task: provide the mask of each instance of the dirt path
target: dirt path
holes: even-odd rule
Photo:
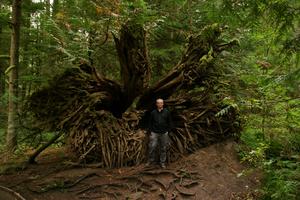
[[[49,153],[42,155],[38,165],[30,165],[25,170],[0,176],[0,185],[10,188],[18,192],[29,200],[47,200],[106,199],[168,199],[224,200],[245,199],[255,199],[255,194],[254,190],[259,187],[259,179],[260,175],[257,171],[248,176],[239,176],[237,175],[247,168],[239,163],[234,148],[236,143],[228,141],[204,148],[174,163],[172,163],[165,169],[161,169],[157,166],[146,167],[142,165],[131,167],[116,169],[85,168],[72,166],[66,163],[64,156],[59,156],[63,152]]]

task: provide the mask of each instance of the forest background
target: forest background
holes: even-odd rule
[[[217,0],[213,1],[203,0],[137,0],[133,1],[105,0],[22,0],[20,15],[17,21],[20,26],[19,44],[11,44],[12,30],[12,1],[1,0],[0,10],[0,150],[4,153],[12,150],[17,157],[27,149],[35,148],[49,139],[53,133],[29,129],[22,122],[22,107],[28,97],[66,69],[82,62],[92,63],[106,77],[116,80],[120,80],[119,64],[112,33],[117,34],[122,24],[130,18],[143,25],[148,34],[149,57],[152,64],[152,82],[165,75],[181,56],[188,36],[198,32],[207,24],[220,23],[226,30],[224,35],[230,39],[235,38],[239,43],[239,47],[222,53],[218,64],[223,73],[219,78],[222,84],[217,88],[225,103],[238,109],[243,122],[243,129],[238,152],[242,162],[250,163],[254,167],[260,167],[264,172],[264,182],[261,190],[263,199],[295,199],[300,196],[300,47],[300,2],[296,0]],[[18,47],[16,67],[12,67],[11,45]],[[7,134],[17,136],[15,141],[8,145]],[[14,80],[17,90],[9,89],[9,80]],[[13,100],[16,109],[10,110],[9,106]],[[12,113],[13,120],[7,120]],[[55,145],[63,145],[61,140]]]

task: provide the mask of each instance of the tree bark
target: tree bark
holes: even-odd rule
[[[171,71],[164,77],[149,88],[142,94],[137,104],[137,109],[148,109],[152,107],[153,102],[155,102],[155,99],[159,97],[165,99],[172,95],[175,91],[185,87],[192,87],[200,84],[207,75],[207,72],[210,67],[210,64],[220,51],[221,51],[218,40],[221,33],[221,28],[216,24],[209,26],[205,27],[198,35],[190,37],[188,45],[181,59],[177,65],[173,67]],[[225,44],[221,46],[223,47]]]
[[[4,65],[3,58],[0,58],[0,97],[2,97],[2,96],[5,92],[5,78],[4,69]],[[0,44],[2,44],[2,27],[0,27]],[[2,55],[1,51],[0,50],[0,55]]]
[[[48,142],[41,146],[29,157],[28,162],[28,163],[33,164],[35,164],[36,163],[35,158],[42,152],[52,144],[58,139],[60,138],[61,135],[62,137],[63,132],[60,132],[58,133],[51,138]]]
[[[54,0],[52,5],[53,9],[52,14],[52,18],[55,18],[55,16],[58,12],[59,11],[59,7],[60,3],[59,0]]]
[[[17,91],[18,85],[18,74],[19,56],[19,52],[20,30],[21,7],[21,0],[14,0],[12,7],[12,30],[11,39],[10,58],[9,81],[9,86],[8,90],[9,94],[8,113],[8,125],[6,139],[6,146],[8,153],[13,153],[17,145],[17,141],[16,137],[17,137],[16,127],[17,101],[16,99],[18,95]]]
[[[99,161],[106,167],[118,167],[140,163],[146,159],[147,138],[144,131],[140,130],[140,125],[145,118],[145,110],[151,109],[157,97],[164,98],[172,113],[176,128],[170,133],[171,143],[172,160],[177,158],[183,153],[191,152],[202,146],[233,136],[238,130],[235,126],[236,115],[233,109],[224,116],[216,116],[223,106],[209,94],[215,92],[210,90],[217,73],[214,58],[223,50],[234,43],[223,44],[219,37],[222,30],[220,26],[215,24],[206,27],[197,35],[190,37],[185,51],[181,59],[166,76],[149,87],[150,70],[145,39],[145,33],[141,26],[127,23],[121,30],[119,38],[114,36],[120,63],[121,84],[97,74],[95,67],[85,64],[80,65],[79,67],[67,69],[62,75],[56,78],[46,87],[34,93],[29,100],[28,110],[34,114],[38,126],[54,131],[62,131],[68,134],[68,141],[73,152],[87,161]],[[196,86],[203,86],[205,90],[199,92],[192,90]],[[137,107],[129,112],[124,112],[134,104],[137,98]]]
[[[5,76],[3,68],[4,68],[1,61],[0,62],[0,97],[2,97],[5,92]]]
[[[20,74],[27,69],[30,69],[30,65],[32,58],[31,52],[29,52],[30,42],[30,33],[31,17],[32,11],[28,8],[33,5],[31,0],[23,0],[23,5],[25,6],[21,9],[24,14],[22,18],[22,26],[27,30],[23,32],[21,40],[23,53],[22,56],[23,58],[19,65],[21,66],[18,70],[19,75]],[[32,80],[24,80],[18,82],[18,95],[20,102],[24,102],[26,98],[26,93],[28,86]],[[21,112],[22,108],[22,106],[18,105],[18,112]]]
[[[146,41],[146,32],[143,27],[139,24],[134,24],[131,22],[126,23],[128,24],[123,25],[120,35],[120,39],[114,36],[116,47],[118,54],[121,70],[120,70],[122,82],[122,91],[124,94],[125,100],[126,101],[122,103],[125,104],[125,107],[129,107],[137,96],[141,94],[148,86],[150,79],[150,73],[151,69],[149,64]]]

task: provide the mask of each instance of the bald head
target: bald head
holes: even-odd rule
[[[157,109],[161,110],[162,108],[163,110],[164,100],[162,98],[158,98],[157,100],[156,98],[156,105]]]

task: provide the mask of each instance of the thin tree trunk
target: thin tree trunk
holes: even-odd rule
[[[16,136],[17,136],[16,127],[16,121],[17,103],[16,99],[17,97],[18,75],[19,53],[20,28],[21,8],[21,0],[14,0],[12,7],[12,31],[11,38],[10,59],[9,82],[9,86],[8,90],[9,94],[8,113],[8,125],[6,139],[6,145],[8,153],[13,153],[16,147],[17,143]]]
[[[5,92],[5,81],[3,67],[1,61],[0,62],[0,98]]]
[[[59,4],[60,6],[59,0],[54,0],[52,6],[53,10],[52,11],[52,18],[55,18],[55,15],[58,13],[59,9]]]
[[[23,58],[21,63],[20,61],[20,68],[18,69],[18,73],[20,74],[24,71],[25,71],[30,68],[30,63],[32,58],[32,54],[29,52],[30,42],[30,30],[30,26],[31,22],[30,21],[32,12],[24,9],[22,12],[23,12],[22,22],[22,26],[26,28],[27,32],[26,30],[22,35],[22,41],[21,39],[23,54],[22,53]],[[24,102],[26,98],[26,94],[27,88],[29,84],[32,80],[24,80],[18,82],[18,95],[20,102]],[[24,5],[30,5],[32,4],[32,0],[23,0]],[[19,103],[18,108],[18,112],[22,111],[22,107]]]
[[[50,0],[45,0],[46,11],[46,15],[49,16],[50,16],[51,13],[50,10],[51,5]]]
[[[0,58],[0,98],[5,92],[5,81],[4,66],[5,66],[3,60],[3,58]],[[1,35],[2,37],[2,27],[0,27],[0,44],[1,44],[3,39],[2,39]],[[0,52],[0,56],[2,54],[1,50]]]

